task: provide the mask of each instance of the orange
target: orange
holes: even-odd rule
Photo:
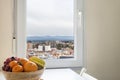
[[[12,72],[22,72],[23,70],[23,66],[19,65],[17,65],[12,68]]]
[[[24,70],[25,72],[29,72],[38,70],[38,68],[37,64],[31,61],[29,61],[25,63],[24,66]]]
[[[21,58],[20,57],[19,61],[23,66],[26,62],[30,61],[29,60],[25,58]]]
[[[12,69],[15,65],[18,65],[18,62],[14,60],[15,61],[11,61],[9,64],[9,65]]]

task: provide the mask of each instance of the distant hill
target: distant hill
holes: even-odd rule
[[[62,41],[66,41],[73,40],[75,38],[72,36],[29,36],[28,38],[27,36],[27,41],[44,41],[48,40],[53,41],[59,40]]]

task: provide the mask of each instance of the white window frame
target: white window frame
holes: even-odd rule
[[[74,30],[75,34],[75,40],[74,42],[75,46],[74,48],[75,58],[71,59],[66,59],[46,60],[46,67],[49,68],[64,67],[83,67],[84,65],[84,36],[83,36],[84,31],[83,22],[84,24],[83,19],[83,0],[74,0],[74,9],[75,7],[74,13],[75,11],[74,15],[75,14],[74,20],[75,32]],[[15,53],[17,54],[14,54],[18,57],[26,57],[25,52],[26,54],[26,0],[14,0],[15,5],[14,10],[14,14],[15,12],[14,17],[15,17],[14,21],[14,25],[15,27],[13,31],[16,31],[13,33],[16,33],[16,46],[14,50],[16,50]],[[79,45],[80,44],[82,45]]]

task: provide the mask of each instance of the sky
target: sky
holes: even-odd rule
[[[45,35],[50,36],[73,36],[73,29],[74,31],[73,24],[73,0],[27,0],[27,15],[26,13],[27,17],[27,36],[47,36]]]

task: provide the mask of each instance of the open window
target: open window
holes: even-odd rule
[[[23,57],[37,56],[46,60],[46,66],[50,68],[55,67],[74,67],[83,66],[83,57],[84,59],[83,52],[83,6],[83,1],[81,0],[15,0],[15,8],[14,6],[15,14],[15,26],[14,30],[16,35],[14,36],[16,40],[16,48],[14,52],[16,53],[16,56]]]

